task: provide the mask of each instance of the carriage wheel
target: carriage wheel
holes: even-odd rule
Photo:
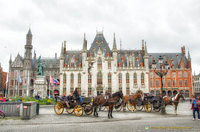
[[[83,110],[82,106],[78,105],[77,104],[74,108],[74,112],[76,116],[82,116],[83,114]]]
[[[86,112],[86,109],[89,109],[93,106],[91,104],[87,104],[84,109],[86,115],[91,115],[93,113],[93,109],[89,110],[91,111]]]
[[[129,111],[134,112],[135,108],[134,109],[134,105],[133,105],[128,101],[127,107]]]
[[[154,108],[155,113],[156,112],[159,112],[160,110],[160,108]]]
[[[146,112],[151,112],[152,109],[151,104],[149,101],[148,103],[144,105],[144,108]]]
[[[54,106],[54,110],[57,115],[59,115],[63,113],[64,109],[62,102],[56,102]]]
[[[141,111],[143,109],[143,105],[136,105],[136,107],[137,111]]]
[[[73,108],[66,108],[66,110],[68,114],[72,114],[74,110]]]
[[[115,109],[117,112],[121,111],[123,105],[122,104],[119,108]]]

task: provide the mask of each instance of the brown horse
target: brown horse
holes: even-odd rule
[[[98,117],[97,109],[99,106],[99,105],[103,106],[107,106],[109,107],[108,114],[108,118],[113,118],[112,114],[113,108],[113,106],[119,102],[121,98],[123,101],[123,93],[120,91],[115,93],[108,99],[105,99],[103,95],[96,96],[93,100],[93,103],[92,108],[94,108],[94,116]]]
[[[174,96],[176,97],[171,97],[173,98],[165,96],[163,97],[163,101],[165,105],[165,107],[168,105],[174,105],[175,114],[177,115],[177,109],[179,102],[179,101],[181,97],[184,101],[184,95],[183,97],[182,93],[179,93]]]
[[[123,103],[123,111],[125,111],[126,105],[129,103],[132,107],[133,105],[136,110],[136,107],[137,99],[143,98],[142,97],[141,93],[136,93],[130,96],[126,95],[128,96],[124,96]]]

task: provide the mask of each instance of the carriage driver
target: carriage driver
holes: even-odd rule
[[[80,99],[78,91],[78,88],[76,88],[73,94],[74,100],[76,101]]]

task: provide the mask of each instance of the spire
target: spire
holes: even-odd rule
[[[85,36],[85,32],[84,34],[83,46],[83,50],[86,51],[87,49],[87,41]]]
[[[63,43],[62,44],[61,51],[60,58],[64,58],[64,54]]]
[[[190,53],[188,49],[188,59],[191,60]]]
[[[30,27],[27,34],[28,35],[32,35]]]
[[[142,51],[144,51],[144,40],[142,40]]]
[[[66,51],[66,41],[64,41],[64,51],[63,49],[65,55]]]
[[[116,41],[115,37],[115,33],[114,33],[113,46],[113,51],[117,51]]]
[[[12,62],[12,55],[10,53],[10,58],[9,62]]]
[[[34,49],[34,58],[36,61],[36,53]]]
[[[146,40],[145,43],[145,55],[148,55],[147,51]]]

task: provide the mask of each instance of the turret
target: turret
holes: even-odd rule
[[[190,52],[188,50],[188,68],[192,68],[191,65],[191,61]]]
[[[87,41],[85,37],[85,32],[84,34],[83,47],[83,52],[86,52],[87,50]]]
[[[115,36],[115,32],[114,34],[113,45],[113,50],[112,48],[113,52],[117,52],[117,48]]]
[[[144,53],[144,40],[142,40],[142,50]]]

